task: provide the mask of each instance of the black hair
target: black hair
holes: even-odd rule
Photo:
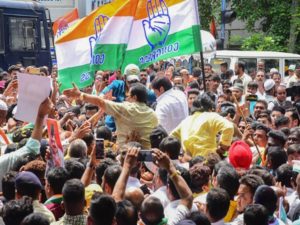
[[[196,156],[192,158],[189,162],[189,168],[190,168],[196,164],[199,163],[203,163],[205,160],[206,159],[202,156]]]
[[[97,166],[95,170],[95,173],[97,177],[97,182],[100,186],[102,183],[102,178],[106,169],[111,166],[115,165],[116,163],[115,161],[110,158],[106,158],[102,160],[101,160],[99,164]]]
[[[44,214],[40,213],[33,213],[29,215],[24,218],[21,224],[22,225],[50,225],[50,223],[48,219]]]
[[[273,175],[264,168],[259,168],[253,167],[255,168],[251,168],[248,172],[248,174],[253,174],[258,176],[262,178],[264,182],[264,184],[270,186],[274,185],[274,180]]]
[[[253,197],[255,193],[255,192],[259,186],[264,184],[264,182],[262,178],[256,175],[252,174],[248,174],[244,176],[240,179],[240,184],[242,184],[248,187],[249,188],[252,195]]]
[[[197,80],[195,80],[191,82],[187,85],[192,89],[194,89],[199,90],[200,88],[200,86],[201,82]]]
[[[276,175],[276,180],[277,182],[281,182],[281,184],[287,187],[292,188],[292,183],[291,181],[297,176],[297,172],[293,171],[293,167],[292,166],[287,164],[284,164],[279,167],[278,167]]]
[[[230,199],[228,194],[224,189],[220,188],[213,188],[208,192],[206,200],[206,207],[210,217],[216,222],[224,218],[226,215],[229,208],[230,203]]]
[[[257,89],[258,87],[258,86],[257,82],[253,81],[250,81],[247,86],[248,87],[254,88]]]
[[[63,200],[65,203],[72,204],[84,202],[85,198],[85,188],[81,181],[78,179],[73,179],[66,181],[66,182],[63,187],[62,192],[63,196]]]
[[[237,66],[243,70],[241,71],[245,71],[245,62],[241,61],[238,61],[237,65],[239,65]]]
[[[5,224],[13,225],[17,225],[21,224],[22,220],[27,216],[32,213],[33,213],[33,207],[32,200],[30,197],[24,196],[20,199],[16,200],[12,200],[6,203],[3,208],[2,211],[2,217]]]
[[[224,80],[222,83],[223,85],[227,84],[231,87],[232,86],[232,82],[228,79]],[[227,70],[226,73],[228,72]],[[232,74],[233,76],[233,73]]]
[[[163,77],[159,77],[155,78],[152,82],[152,88],[158,90],[162,87],[164,88],[164,91],[167,91],[171,89],[172,88],[172,84],[170,80],[166,77],[165,76]]]
[[[90,104],[86,104],[85,107],[86,112],[88,110],[97,110],[98,112],[99,108],[97,105]]]
[[[111,196],[104,194],[103,194],[99,196],[99,197],[92,200],[91,203],[89,211],[89,215],[92,219],[94,225],[110,225],[112,224],[115,217],[116,209],[116,204],[114,200]]]
[[[285,109],[283,107],[279,106],[274,106],[272,110],[271,111],[271,112],[275,111],[280,112],[283,116],[285,113]]]
[[[271,129],[263,124],[261,123],[256,123],[255,126],[255,128],[253,129],[257,130],[261,130],[265,131],[266,135],[270,132]]]
[[[109,186],[112,190],[113,190],[116,183],[121,173],[122,169],[122,167],[118,165],[112,165],[114,166],[110,166],[105,170],[103,178],[105,181]]]
[[[278,167],[287,162],[287,155],[285,151],[280,147],[274,146],[270,147],[268,149],[267,157],[268,155],[268,160],[271,161],[271,166],[273,170],[277,170]]]
[[[54,167],[49,170],[46,176],[47,181],[52,189],[54,194],[61,194],[64,184],[68,179],[68,173],[64,167]]]
[[[290,135],[296,135],[299,139],[300,135],[300,127],[295,127],[290,130]]]
[[[225,166],[227,167],[222,167],[222,169],[218,171],[217,177],[217,181],[220,188],[222,188],[227,191],[231,200],[233,200],[233,199],[237,192],[239,187],[239,176],[235,169]]]
[[[257,119],[262,118],[267,118],[267,119],[271,124],[272,120],[270,114],[271,113],[267,110],[266,110],[262,111],[262,112],[258,114]]]
[[[13,71],[17,71],[20,72],[20,67],[15,65],[11,65],[8,69],[7,71],[10,75]]]
[[[227,79],[233,76],[234,75],[234,71],[231,69],[229,69],[225,72],[225,76]],[[232,86],[232,82],[231,82],[227,84],[231,84],[229,85]]]
[[[190,167],[189,171],[191,179],[191,189],[193,193],[199,193],[203,191],[203,186],[208,184],[210,179],[210,176],[211,172],[209,167],[205,165],[201,164],[197,164],[192,167]]]
[[[287,155],[293,154],[296,153],[300,154],[300,144],[294,144],[290,145],[287,149]]]
[[[163,206],[161,202],[158,198],[151,196],[144,200],[141,206],[140,212],[141,214],[141,218],[144,224],[147,225],[156,225],[160,223],[164,217],[164,210]]]
[[[92,132],[85,134],[82,138],[82,139],[86,144],[88,148],[93,142],[94,142],[95,138]]]
[[[116,221],[118,225],[136,225],[138,221],[138,212],[134,205],[128,200],[123,200],[117,203],[116,216]]]
[[[221,79],[219,75],[215,74],[216,75],[212,75],[211,80],[212,81],[216,81],[220,83],[221,81]]]
[[[298,124],[300,119],[299,118],[298,112],[297,114],[297,109],[294,107],[293,107],[291,108],[286,109],[286,114],[288,112],[292,112],[292,115],[291,116],[293,120],[298,120]]]
[[[74,159],[68,159],[66,160],[65,161],[65,168],[68,172],[69,179],[76,178],[80,180],[85,170],[85,166],[81,163]]]
[[[277,118],[276,117],[274,124],[275,122],[275,126],[277,129],[281,126],[288,126],[290,121],[289,122],[289,118],[285,116],[281,116]]]
[[[180,154],[181,145],[180,141],[176,138],[172,137],[165,137],[161,142],[159,146],[159,149],[163,152],[164,152],[173,160],[177,160]]]
[[[258,99],[256,103],[256,104],[259,103],[263,104],[263,106],[264,104],[266,111],[268,107],[268,103],[264,100],[262,99]]]
[[[192,72],[192,76],[195,77],[200,77],[202,73],[201,68],[197,67],[194,67]]]
[[[274,213],[277,207],[277,196],[274,190],[270,187],[266,185],[261,185],[256,191],[254,197],[254,203],[260,204],[266,207],[266,208],[268,212],[269,216],[272,216]]]
[[[190,188],[191,180],[190,176],[189,171],[184,168],[176,165],[176,168],[180,173],[182,177],[185,181]],[[171,180],[169,176],[168,179],[168,185],[171,193],[176,200],[179,199],[180,199],[180,197],[175,185],[174,184],[172,180]]]
[[[150,135],[150,138],[151,148],[159,148],[159,146],[161,142],[164,138],[168,136],[168,134],[164,128],[160,125],[157,126],[157,127],[153,129]]]
[[[198,111],[201,112],[207,112],[214,109],[215,108],[215,104],[214,102],[208,94],[209,93],[203,93],[202,95],[198,95],[196,99],[194,100],[191,111],[192,111],[192,114]]]
[[[3,196],[4,196],[6,201],[7,201],[15,199],[15,179],[17,174],[18,173],[14,171],[10,171],[5,174],[4,175],[2,179],[2,190]]]
[[[245,208],[243,219],[244,217],[244,224],[247,225],[268,225],[269,223],[269,216],[267,210],[263,205],[259,204],[251,204]]]
[[[205,66],[207,66],[211,68],[212,68],[212,65],[210,63],[206,63]]]
[[[192,94],[199,95],[199,93],[200,93],[198,89],[194,88],[191,89],[187,91],[187,96],[188,96]]]
[[[214,165],[212,172],[213,176],[217,176],[217,175],[221,168],[226,167],[231,167],[229,168],[234,169],[232,165],[226,161],[223,160],[218,162]]]
[[[111,130],[107,127],[106,126],[102,126],[98,128],[97,127],[96,134],[96,138],[104,138],[102,139],[107,140],[111,141],[112,139],[112,134]]]
[[[287,138],[284,134],[283,132],[276,130],[272,130],[268,133],[268,137],[270,137],[274,139],[279,142],[280,146],[283,147],[284,147],[285,143],[287,139]]]
[[[207,216],[203,213],[199,211],[195,211],[197,212],[192,212],[188,217],[188,219],[192,220],[196,225],[211,225],[211,224]]]
[[[162,183],[166,186],[168,182],[168,173],[166,169],[160,168],[159,168],[157,172],[160,179]]]
[[[130,89],[130,95],[133,96],[131,97],[136,96],[137,102],[143,103],[147,104],[148,96],[147,90],[145,86],[143,84],[139,83],[135,83],[134,85],[133,83]]]

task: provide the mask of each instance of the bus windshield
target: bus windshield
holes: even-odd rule
[[[9,17],[8,23],[9,25],[9,46],[12,52],[13,51],[34,51],[37,46],[36,43],[36,25],[37,19],[35,18],[13,17]]]

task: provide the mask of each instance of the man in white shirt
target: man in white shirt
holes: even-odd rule
[[[296,65],[290,65],[288,69],[288,76],[284,78],[284,82],[287,87],[290,87],[291,85],[291,83],[295,83],[297,80],[297,76],[295,75]]]
[[[158,118],[159,124],[169,133],[178,126],[180,122],[188,116],[188,105],[186,95],[181,91],[172,89],[172,84],[170,80],[166,77],[158,77],[152,81],[152,87],[157,97],[157,104],[155,112]]]
[[[235,64],[235,77],[234,75],[231,79],[232,82],[237,79],[238,79],[242,80],[244,88],[244,93],[247,93],[247,87],[249,82],[253,80],[252,79],[249,75],[245,73],[245,63],[241,61],[239,61],[239,62]]]
[[[168,205],[170,201],[169,200],[167,194],[167,178],[168,174],[167,170],[160,168],[159,168],[155,174],[153,181],[154,190],[155,190],[153,194],[149,195],[158,198],[161,202],[164,208]]]

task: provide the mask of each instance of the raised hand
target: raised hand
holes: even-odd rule
[[[103,30],[106,23],[107,23],[109,19],[110,18],[104,15],[100,15],[94,20],[94,24],[95,36],[90,37],[89,39],[90,45],[90,49],[91,59],[92,59],[94,47],[97,40],[100,36],[101,31]]]
[[[165,0],[148,0],[147,4],[148,20],[146,20],[146,19],[142,21],[144,30],[145,36],[149,45],[150,45],[152,50],[154,50],[157,46],[161,46],[165,44],[166,39],[170,29],[170,23],[171,23],[169,14],[168,9],[164,1]]]
[[[75,83],[72,83],[73,87],[72,89],[68,89],[63,92],[63,94],[70,98],[74,98],[77,99],[80,97],[81,93],[78,87],[77,87]]]

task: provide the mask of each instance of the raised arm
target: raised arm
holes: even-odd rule
[[[180,174],[178,174],[176,169],[174,165],[166,154],[157,149],[152,150],[154,151],[153,155],[159,165],[159,167],[166,169],[168,171],[169,177],[172,181],[180,197],[180,204],[185,206],[189,209],[191,209],[193,200],[192,192],[188,185]]]
[[[86,102],[90,103],[94,105],[96,105],[102,108],[104,108],[105,105],[104,100],[102,97],[100,97],[84,93],[79,90],[77,86],[73,83],[73,88],[64,91],[63,94],[70,98],[80,99]]]
[[[44,118],[45,118],[54,106],[51,101],[50,98],[46,98],[41,104],[39,108],[35,123],[34,128],[32,133],[31,138],[39,141],[42,139],[43,127]]]
[[[123,166],[122,171],[114,187],[112,195],[116,202],[122,201],[124,199],[127,182],[130,174],[131,169],[133,168],[136,163],[139,151],[138,148],[133,147],[129,149],[126,155]]]

